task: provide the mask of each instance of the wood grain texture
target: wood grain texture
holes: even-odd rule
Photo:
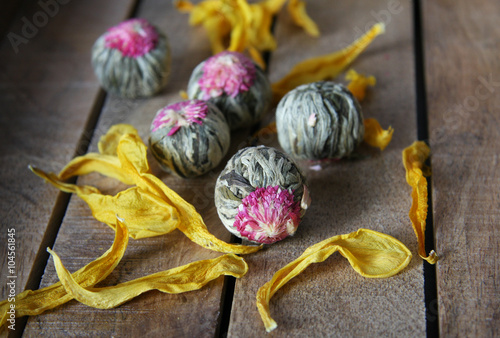
[[[259,287],[272,278],[274,272],[299,256],[307,247],[331,236],[348,233],[363,227],[387,233],[402,241],[413,252],[413,259],[404,271],[389,279],[366,279],[355,273],[346,260],[337,253],[321,264],[312,265],[277,292],[270,302],[271,314],[279,326],[269,335],[274,337],[337,336],[425,336],[424,291],[423,287],[422,260],[417,256],[416,241],[408,216],[411,189],[407,186],[400,152],[416,139],[415,87],[410,4],[402,1],[396,10],[390,1],[336,1],[319,0],[307,2],[307,11],[318,24],[322,34],[320,39],[310,38],[292,24],[286,12],[280,13],[276,27],[279,48],[272,54],[269,70],[272,82],[278,80],[296,63],[306,58],[332,52],[346,46],[385,14],[387,32],[375,40],[352,66],[359,72],[374,75],[378,82],[362,104],[364,116],[377,118],[384,127],[391,125],[395,128],[394,140],[383,153],[363,146],[358,150],[360,158],[322,164],[322,170],[314,171],[311,163],[303,163],[308,180],[312,199],[312,204],[294,237],[279,242],[247,258],[250,267],[248,275],[236,282],[229,333],[233,337],[263,336],[265,332],[255,304],[255,296]],[[276,144],[275,140],[267,139],[267,144]]]
[[[31,318],[25,332],[25,336],[58,336],[62,335],[83,336],[138,336],[211,337],[217,335],[223,294],[224,278],[219,278],[198,291],[175,295],[164,294],[156,291],[149,292],[115,309],[107,310],[94,309],[73,301],[45,314]],[[95,130],[90,151],[96,151],[99,138],[112,124],[127,123],[137,128],[142,138],[146,143],[150,125],[157,111],[164,106],[181,100],[179,90],[185,90],[192,70],[200,62],[210,55],[210,47],[205,33],[201,29],[188,27],[188,15],[178,13],[173,7],[171,2],[158,0],[146,0],[141,2],[136,15],[150,21],[166,33],[170,40],[172,51],[172,69],[167,87],[158,95],[147,99],[127,100],[109,96],[106,101]],[[169,234],[141,240],[130,240],[128,248],[119,266],[100,286],[112,285],[199,260],[217,257],[221,254],[204,249],[193,243],[183,234],[177,230]],[[93,219],[86,204],[77,197],[73,195],[54,247],[68,270],[74,271],[101,255],[112,243],[114,232],[107,226]],[[162,172],[150,153],[149,160],[154,174],[198,209],[212,234],[225,241],[230,241],[231,237],[218,218],[213,201],[213,193],[217,174],[237,148],[242,146],[247,132],[241,132],[233,136],[230,152],[218,167],[202,177],[184,180]],[[113,194],[125,187],[118,182],[96,174],[78,178],[78,183],[95,185],[107,193]],[[42,287],[58,281],[51,259],[42,281]],[[53,165],[45,169],[60,170]]]
[[[0,216],[1,220],[0,235],[0,297],[4,300],[7,296],[6,280],[7,276],[7,229],[15,228],[16,244],[16,292],[21,292],[25,287],[42,240],[48,228],[52,231],[58,227],[57,220],[62,215],[64,206],[57,203],[59,193],[43,183],[27,169],[28,164],[35,164],[41,167],[59,167],[69,160],[77,152],[84,129],[98,97],[99,85],[92,75],[88,51],[97,35],[112,22],[121,20],[129,10],[129,2],[115,1],[101,5],[98,1],[72,2],[52,9],[53,16],[48,15],[35,1],[25,2],[8,30],[22,37],[27,41],[15,46],[5,37],[0,47],[0,169],[1,178],[0,189]],[[40,27],[29,32],[26,22],[36,22]],[[94,11],[98,5],[101,11]],[[40,21],[45,17],[47,22]]]
[[[427,97],[432,166],[433,211],[437,253],[442,257],[437,266],[437,274],[440,329],[442,336],[468,336],[494,337],[500,335],[500,287],[498,283],[500,267],[499,253],[500,243],[500,204],[499,135],[500,81],[500,53],[498,17],[500,10],[500,2],[483,0],[472,3],[465,1],[424,1],[423,5]]]

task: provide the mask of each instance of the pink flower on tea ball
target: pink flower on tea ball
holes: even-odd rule
[[[238,209],[238,213],[235,220],[234,225],[243,237],[255,242],[270,244],[281,240],[290,235],[294,234],[300,222],[300,203],[294,201],[294,197],[292,193],[277,186],[272,187],[270,186],[266,188],[258,188],[243,199],[241,204]]]
[[[151,131],[154,132],[161,128],[169,127],[171,128],[167,135],[170,136],[174,134],[182,127],[191,125],[194,123],[201,125],[208,112],[208,107],[206,102],[201,100],[188,100],[169,105],[161,109],[157,114],[152,123]]]
[[[105,37],[105,44],[107,48],[119,50],[123,56],[136,58],[144,55],[151,51],[156,45],[158,41],[158,33],[154,27],[149,22],[144,19],[134,18],[123,22],[109,29]]]
[[[205,100],[225,94],[234,98],[240,93],[248,91],[253,84],[256,76],[256,68],[253,62],[241,53],[226,51],[217,54],[207,59],[203,66],[203,74],[198,83],[203,93],[203,99]]]

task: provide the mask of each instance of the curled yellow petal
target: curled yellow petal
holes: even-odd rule
[[[118,157],[110,155],[104,155],[96,153],[89,153],[82,156],[76,157],[67,164],[60,172],[58,176],[61,180],[65,180],[71,177],[85,175],[91,172],[97,171],[106,176],[114,178],[126,184],[133,184],[129,177],[125,174],[122,168]]]
[[[357,56],[372,42],[375,37],[381,34],[385,31],[385,25],[382,23],[377,23],[364,35],[347,47],[339,51],[318,57],[311,58],[301,62],[294,66],[290,72],[283,78],[272,85],[273,92],[277,101],[289,91],[300,85],[317,81],[334,78],[348,66],[352,63]]]
[[[102,194],[99,190],[94,187],[84,185],[80,186],[62,182],[54,173],[46,173],[37,168],[31,167],[31,170],[37,175],[61,190],[70,193],[75,193],[87,203],[94,217],[114,229],[116,225],[115,220],[117,214],[126,219],[129,225],[129,236],[135,239],[151,237],[166,234],[176,229],[179,223],[179,216],[177,210],[172,206],[157,196],[137,187],[133,187],[121,192],[114,196],[106,195]]]
[[[278,326],[270,315],[269,302],[272,296],[291,279],[299,274],[311,264],[321,262],[337,251],[348,260],[355,271],[365,277],[372,278],[385,278],[395,275],[407,266],[412,256],[410,251],[399,241],[388,235],[368,229],[359,229],[358,231],[348,234],[335,236],[318,243],[306,249],[301,256],[275,273],[271,280],[261,287],[257,293],[257,306],[265,327],[268,333]]]
[[[210,17],[203,21],[203,26],[208,36],[211,46],[212,54],[216,54],[226,50],[226,37],[230,34],[231,30],[231,25],[229,21],[224,17],[220,16]]]
[[[249,4],[244,0],[221,0],[222,4],[221,10],[231,25],[230,41],[229,46],[227,49],[231,51],[243,52],[246,48],[250,38],[250,27],[252,19],[252,14]]]
[[[112,126],[105,135],[102,136],[98,144],[99,153],[89,153],[85,155],[77,157],[70,161],[59,173],[58,178],[63,181],[74,176],[85,175],[91,172],[98,172],[106,176],[114,178],[126,184],[130,185],[134,184],[134,180],[130,177],[122,167],[120,160],[117,155],[117,151],[121,137],[126,134],[134,135],[135,138],[139,138],[138,132],[133,126],[125,124],[118,124]],[[142,167],[137,169],[146,172],[150,171],[149,166],[147,162],[140,161],[136,164]],[[142,149],[143,154],[147,149]]]
[[[150,172],[150,168],[147,159],[147,148],[133,127],[121,125],[117,127],[113,126],[101,140],[100,149],[106,149],[106,154],[95,154],[78,157],[73,160],[57,175],[53,173],[47,173],[34,167],[30,167],[33,172],[61,190],[70,193],[75,193],[87,203],[96,219],[115,228],[115,214],[127,219],[130,237],[135,238],[142,238],[166,234],[176,229],[181,231],[194,242],[208,249],[226,253],[247,254],[259,250],[263,246],[249,246],[227,243],[210,234],[202,218],[192,205],[187,202]],[[97,188],[86,185],[77,185],[63,182],[63,180],[77,174],[86,174],[91,172],[97,172],[118,179],[124,183],[133,186],[113,196],[102,194]],[[108,155],[112,152],[116,152],[116,156]]]
[[[128,243],[128,232],[126,227],[118,219],[117,223],[114,241],[110,249],[105,252],[102,256],[72,274],[72,279],[78,284],[85,288],[93,286],[107,277],[116,267],[122,258]],[[27,290],[15,296],[15,313],[17,317],[37,315],[70,301],[73,297],[67,293],[63,285],[59,282],[49,286],[35,291]],[[0,302],[0,328],[6,323],[10,303],[7,300]]]
[[[309,17],[306,11],[306,5],[304,1],[300,0],[290,0],[287,8],[295,24],[303,28],[310,36],[317,37],[320,35],[319,29],[315,22]]]
[[[367,76],[357,73],[354,69],[350,69],[346,74],[345,79],[351,82],[346,86],[349,90],[358,101],[362,101],[366,95],[366,90],[367,86],[373,86],[376,84],[376,80],[374,76]]]
[[[251,44],[259,51],[271,51],[277,49],[277,44],[271,30],[273,19],[274,12],[273,14],[267,7],[262,5],[262,3],[253,3],[255,4],[250,4],[251,16],[250,36],[249,36]]]
[[[53,251],[48,250],[53,257],[56,270],[59,278],[62,284],[70,296],[82,303],[91,307],[103,309],[108,309],[116,307],[138,296],[143,293],[153,290],[157,290],[166,293],[175,294],[200,289],[209,282],[223,275],[228,275],[239,278],[246,274],[248,267],[246,263],[242,258],[232,254],[227,254],[214,259],[204,260],[195,262],[179,267],[156,273],[130,281],[113,286],[99,288],[89,287],[85,288],[77,283],[69,272],[63,265],[59,257]]]
[[[248,51],[253,60],[263,68],[266,68],[260,53],[264,51],[271,51],[276,49],[277,44],[271,30],[274,15],[282,8],[287,0],[266,0],[250,3],[246,0],[207,0],[199,2],[195,5],[189,1],[177,0],[173,5],[181,12],[190,14],[189,25],[203,25],[210,40],[213,54],[226,50],[241,52]],[[305,29],[308,34],[316,36],[320,33],[313,20],[307,15],[304,1],[290,0],[288,9],[295,23]]]
[[[365,133],[364,136],[364,142],[373,147],[377,147],[381,150],[385,149],[392,139],[392,137],[394,130],[391,126],[386,131],[382,128],[377,120],[373,118],[368,118],[364,120]]]
[[[121,137],[126,134],[137,135],[135,136],[139,137],[137,130],[132,125],[126,124],[117,124],[112,126],[111,126],[107,133],[102,136],[101,137],[98,143],[98,147],[99,151],[102,155],[110,155],[117,156],[117,150]]]
[[[404,149],[402,154],[403,162],[406,172],[406,178],[407,182],[412,188],[412,203],[409,214],[410,219],[417,238],[419,255],[425,260],[431,264],[435,264],[439,260],[437,253],[433,250],[427,255],[425,248],[425,234],[428,205],[428,200],[427,181],[424,176],[424,172],[429,172],[429,169],[425,166],[425,162],[430,154],[430,149],[423,141],[416,141],[410,146]]]

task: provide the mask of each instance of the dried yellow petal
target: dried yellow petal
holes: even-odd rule
[[[203,26],[208,35],[209,40],[211,45],[212,53],[216,54],[226,50],[226,37],[230,34],[231,30],[231,24],[225,17],[221,16],[215,17],[209,17],[203,21]]]
[[[300,0],[290,0],[287,8],[295,24],[301,27],[310,35],[317,38],[320,34],[319,29],[315,22],[308,16],[305,6],[306,6],[305,2]]]
[[[135,239],[144,238],[166,234],[176,229],[179,223],[179,216],[176,208],[149,192],[137,187],[133,187],[121,192],[114,196],[104,195],[94,187],[85,185],[79,186],[62,182],[58,176],[52,173],[46,173],[37,168],[31,167],[31,170],[37,175],[61,190],[70,193],[75,193],[86,202],[91,210],[94,217],[114,229],[115,224],[114,220],[117,214],[126,219],[129,226],[129,236]]]
[[[225,40],[231,31],[231,25],[227,19],[221,11],[221,0],[206,0],[194,5],[188,1],[175,1],[174,4],[177,9],[181,12],[186,12],[190,13],[189,24],[193,26],[198,25],[203,25],[208,35],[210,41],[213,54],[216,54],[226,49],[225,44]]]
[[[115,228],[115,214],[127,220],[129,228],[130,238],[141,238],[162,235],[178,229],[194,242],[206,248],[216,251],[227,253],[247,254],[259,250],[262,246],[249,246],[230,244],[220,240],[209,233],[201,217],[194,207],[182,198],[151,173],[147,159],[147,149],[137,133],[131,126],[113,126],[101,140],[102,144],[98,149],[106,149],[107,154],[89,154],[75,158],[57,175],[53,173],[46,173],[39,169],[31,167],[33,172],[61,190],[70,193],[75,193],[87,203],[96,219]],[[86,174],[92,172],[97,172],[117,179],[127,184],[134,186],[118,193],[114,196],[102,194],[97,188],[86,185],[76,185],[63,182],[63,180],[76,174]],[[117,153],[116,158],[111,161],[109,153]],[[112,150],[115,145],[117,150]]]
[[[72,274],[72,278],[76,283],[85,288],[93,286],[107,277],[116,267],[122,258],[128,243],[128,232],[126,227],[118,219],[117,223],[114,241],[110,249],[105,252],[102,256]],[[15,296],[15,313],[17,317],[37,315],[70,301],[73,297],[67,293],[62,284],[59,282],[45,288],[33,291],[27,290]],[[2,327],[7,321],[10,304],[7,300],[0,302],[0,327]]]
[[[373,86],[376,84],[376,80],[374,76],[367,76],[357,73],[354,69],[350,69],[346,74],[345,79],[351,82],[347,86],[347,88],[354,96],[358,101],[362,101],[366,94],[366,90],[367,86]]]
[[[258,5],[266,8],[266,10],[267,10],[273,14],[273,15],[279,12],[286,2],[288,0],[264,0],[260,2],[259,1]]]
[[[275,39],[272,33],[271,29],[273,18],[274,13],[270,11],[267,7],[262,5],[262,3],[256,3],[250,4],[251,16],[251,25],[249,35],[250,41],[253,46],[260,51],[271,51],[277,49],[277,44]]]
[[[125,134],[132,134],[138,137],[138,133],[136,129],[132,126],[128,124],[118,124],[111,126],[107,133],[100,137],[98,144],[99,153],[103,155],[110,155],[117,156],[117,150],[121,137]]]
[[[228,275],[239,278],[246,274],[248,267],[246,263],[242,258],[232,254],[227,254],[214,259],[198,261],[179,267],[156,273],[130,281],[113,286],[98,288],[89,287],[84,288],[77,282],[63,265],[59,257],[53,251],[48,250],[53,257],[56,270],[62,284],[70,296],[82,303],[91,307],[103,309],[108,309],[116,307],[138,296],[143,293],[153,290],[157,290],[166,293],[175,294],[200,289],[209,282],[223,275]]]
[[[348,260],[355,271],[365,277],[372,278],[385,278],[395,275],[407,266],[412,256],[410,251],[399,241],[388,235],[368,229],[359,229],[358,231],[348,234],[335,236],[307,248],[301,256],[275,273],[271,280],[261,287],[257,293],[257,306],[266,329],[269,332],[276,328],[278,324],[270,317],[269,301],[274,294],[291,279],[299,274],[311,264],[321,262],[337,251]]]
[[[382,129],[382,128],[377,120],[373,118],[368,118],[364,120],[365,133],[364,136],[364,142],[373,147],[377,147],[381,150],[385,149],[392,139],[392,137],[394,130],[391,126],[386,130]]]
[[[287,0],[268,0],[249,4],[246,0],[208,0],[202,1],[195,5],[188,1],[179,0],[174,2],[175,7],[181,12],[190,12],[190,25],[203,25],[208,35],[211,44],[213,55],[226,50],[241,52],[248,51],[253,60],[263,68],[265,65],[259,52],[275,50],[277,44],[271,31],[273,17],[285,4]],[[291,0],[288,9],[295,23],[304,28],[310,35],[317,36],[319,31],[316,25],[306,13],[304,1]],[[228,47],[225,42],[229,41]]]
[[[277,101],[289,91],[300,85],[313,82],[334,78],[348,66],[373,40],[377,36],[381,34],[385,31],[385,25],[382,23],[377,23],[367,33],[358,39],[349,46],[339,51],[318,57],[311,58],[301,62],[294,66],[290,72],[283,78],[272,85],[273,92]]]
[[[410,146],[404,149],[402,154],[403,162],[406,172],[406,178],[407,182],[412,188],[412,203],[409,214],[410,219],[417,238],[419,255],[425,260],[431,264],[435,264],[439,260],[437,253],[433,250],[427,255],[425,248],[425,235],[428,201],[427,181],[424,176],[424,172],[429,172],[429,169],[425,166],[425,162],[430,154],[430,149],[423,141],[416,141]]]
[[[97,154],[95,153],[89,153],[85,155],[77,157],[70,161],[60,172],[59,177],[61,180],[65,180],[71,177],[76,176],[84,175],[94,171],[100,172],[104,175],[117,179],[122,182],[129,185],[133,184],[129,177],[125,175],[120,162],[117,156]]]
[[[247,47],[250,39],[249,34],[252,16],[249,4],[244,0],[221,0],[224,6],[222,6],[222,11],[225,15],[227,19],[231,24],[232,29],[231,30],[229,47],[227,49],[230,51],[243,52]]]
[[[249,54],[252,59],[257,65],[263,69],[266,69],[266,64],[261,54],[255,47],[251,46],[249,46],[248,49]]]

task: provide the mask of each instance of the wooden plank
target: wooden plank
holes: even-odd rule
[[[0,47],[0,143],[0,171],[2,179],[0,186],[0,217],[2,221],[0,236],[0,272],[0,299],[6,299],[9,291],[6,284],[7,276],[13,276],[7,269],[7,239],[8,229],[15,229],[16,248],[15,257],[16,293],[23,291],[30,275],[37,270],[32,268],[43,239],[49,229],[48,238],[56,231],[65,206],[57,191],[44,184],[27,169],[28,164],[36,164],[42,167],[62,165],[72,158],[80,145],[85,127],[99,98],[100,87],[92,74],[89,58],[89,50],[95,37],[112,22],[122,19],[130,9],[130,1],[126,3],[116,1],[98,5],[98,1],[76,2],[51,8],[49,15],[37,2],[25,2],[8,31],[20,37],[21,44],[4,38]],[[33,276],[34,287],[39,282]],[[43,258],[37,263],[44,264]],[[95,12],[97,6],[102,9]]]
[[[0,3],[0,38],[3,39],[5,34],[8,34],[7,30],[10,27],[11,21],[15,16],[15,14],[22,0],[14,0],[12,1],[4,2]]]
[[[322,35],[320,39],[312,39],[293,25],[285,12],[281,13],[276,26],[278,49],[272,54],[269,71],[272,81],[278,80],[298,61],[337,50],[347,45],[378,20],[386,20],[387,32],[375,41],[353,65],[359,72],[375,75],[378,83],[362,104],[365,117],[375,117],[385,126],[392,125],[395,129],[393,141],[383,153],[364,146],[358,151],[367,156],[356,160],[344,160],[326,165],[319,171],[314,171],[307,163],[303,163],[308,179],[313,202],[295,236],[275,244],[262,251],[247,257],[249,272],[245,278],[237,280],[228,335],[237,337],[263,335],[265,331],[255,304],[257,289],[270,279],[276,271],[299,256],[308,246],[335,235],[348,233],[361,228],[369,228],[389,234],[401,240],[412,252],[414,257],[408,267],[400,274],[388,279],[378,280],[366,279],[355,273],[344,258],[336,254],[323,263],[312,265],[277,292],[270,304],[271,313],[278,325],[272,336],[286,337],[305,336],[366,336],[368,332],[374,336],[424,336],[426,331],[422,263],[416,251],[416,239],[407,215],[410,205],[410,190],[405,181],[405,175],[401,160],[401,151],[416,139],[415,89],[411,7],[408,2],[401,2],[396,8],[393,1],[340,1],[316,0],[307,3],[307,11],[319,25]]]
[[[465,1],[423,1],[424,28],[430,140],[432,152],[433,212],[437,252],[442,256],[437,265],[437,277],[440,330],[442,336],[469,336],[494,337],[500,335],[500,290],[499,281],[500,215],[499,208],[500,172],[497,167],[500,142],[498,110],[500,106],[500,67],[498,38],[500,34],[498,19],[500,8],[498,1],[483,0],[472,3]]]
[[[220,319],[224,280],[221,278],[208,284],[201,290],[178,295],[171,295],[153,291],[145,294],[115,309],[107,310],[97,310],[73,301],[43,315],[31,319],[25,332],[29,336],[70,334],[76,336],[96,335],[103,336],[150,336],[203,337],[216,336]],[[106,100],[91,146],[91,151],[96,151],[96,143],[101,135],[112,125],[118,123],[129,123],[137,128],[143,140],[147,140],[150,124],[157,110],[166,105],[180,100],[179,90],[185,89],[192,69],[211,53],[207,37],[201,29],[188,27],[188,15],[178,13],[169,2],[158,0],[144,0],[139,7],[136,16],[145,18],[157,26],[169,36],[172,50],[172,70],[167,88],[157,96],[148,99],[128,100],[110,97]],[[217,257],[221,254],[204,249],[193,243],[178,230],[163,236],[138,240],[130,240],[125,256],[117,268],[100,286],[111,285],[172,268],[198,260]],[[74,271],[101,255],[112,243],[114,232],[105,225],[93,219],[85,203],[76,197],[72,198],[54,248],[70,271]],[[153,172],[169,186],[194,205],[203,217],[210,231],[221,240],[230,241],[231,237],[219,220],[214,207],[213,192],[216,177],[223,165],[202,177],[186,180],[162,173],[154,160],[150,158]],[[78,178],[78,183],[95,185],[110,194],[124,188],[113,180],[96,175]],[[58,281],[51,259],[42,281],[43,287]],[[235,135],[229,157],[242,142],[245,132],[239,138]],[[51,166],[52,170],[58,170],[57,166]]]

